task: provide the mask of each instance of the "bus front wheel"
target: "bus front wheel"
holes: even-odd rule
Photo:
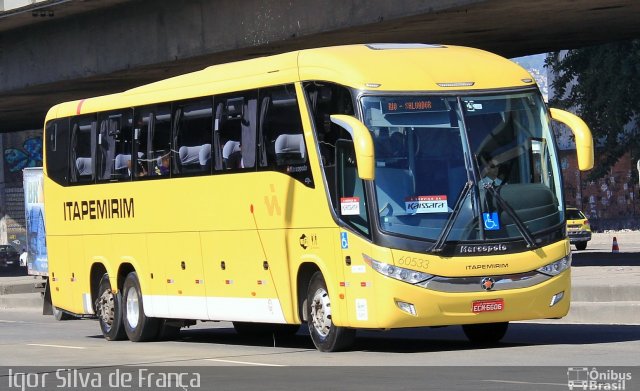
[[[121,296],[120,292],[114,294],[111,288],[108,274],[105,273],[100,280],[98,288],[98,296],[95,307],[96,312],[104,338],[111,341],[124,339],[126,335],[123,327],[121,303]]]
[[[356,330],[343,327],[335,326],[332,321],[332,312],[330,299],[324,278],[320,272],[316,272],[311,278],[307,295],[307,322],[311,339],[318,350],[325,352],[331,352],[345,349],[352,345],[355,339]]]
[[[138,277],[136,272],[130,272],[127,276],[124,282],[123,289],[124,313],[124,327],[127,337],[134,342],[141,342],[153,340],[159,335],[160,319],[156,318],[147,317],[144,312],[141,290]]]
[[[493,344],[499,342],[505,335],[507,331],[509,323],[507,322],[502,322],[498,323],[472,324],[462,326],[465,334],[472,343],[483,344]]]

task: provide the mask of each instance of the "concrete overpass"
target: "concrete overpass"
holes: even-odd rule
[[[416,42],[457,44],[478,47],[510,57],[640,37],[640,0],[539,0],[524,2],[520,0],[342,0],[291,1],[271,0],[41,0],[29,6],[0,12],[0,132],[40,128],[47,108],[59,101],[110,93],[222,62],[277,53],[307,47],[364,42]]]

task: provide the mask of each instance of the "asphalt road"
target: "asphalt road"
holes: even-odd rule
[[[459,327],[409,329],[384,332],[359,331],[356,345],[350,352],[322,353],[316,351],[304,329],[289,339],[251,338],[237,335],[229,322],[207,322],[182,330],[178,340],[152,343],[110,342],[103,339],[96,320],[86,319],[58,322],[50,316],[42,316],[37,309],[0,310],[0,390],[89,389],[182,389],[199,388],[209,390],[287,390],[300,388],[306,390],[471,390],[566,390],[575,373],[596,371],[610,377],[613,372],[632,376],[616,389],[640,390],[640,370],[638,356],[640,349],[640,325],[610,325],[513,322],[504,340],[498,345],[486,347],[470,345]],[[574,251],[573,266],[640,266],[640,232],[608,234],[596,234],[585,251]],[[166,375],[181,372],[185,374],[184,384],[161,384],[148,380],[153,371]],[[102,381],[89,388],[82,384],[83,374]],[[621,252],[611,255],[611,242],[615,235]],[[200,383],[188,383],[196,374]],[[127,379],[135,384],[128,388]],[[17,372],[25,373],[21,379]],[[60,372],[72,368],[72,372]]]
[[[86,319],[58,322],[33,310],[3,310],[0,314],[0,390],[8,389],[8,370],[47,372],[55,379],[55,372],[63,368],[80,368],[84,371],[114,371],[125,366],[157,367],[162,371],[199,371],[205,380],[215,382],[216,386],[201,386],[206,389],[291,389],[312,379],[317,382],[306,389],[360,389],[366,385],[366,389],[486,389],[523,390],[566,389],[567,369],[578,367],[623,368],[637,365],[640,348],[640,326],[513,323],[502,343],[491,347],[479,347],[468,343],[459,327],[414,329],[383,332],[367,331],[359,332],[356,345],[352,351],[336,353],[321,353],[315,350],[307,334],[302,330],[289,339],[249,338],[237,335],[229,323],[202,323],[181,332],[179,340],[153,343],[109,342],[103,339],[96,320]],[[635,386],[626,389],[640,389],[640,370],[636,367],[628,370],[636,371]],[[358,373],[359,383],[349,385],[353,375]],[[328,386],[328,382],[341,379],[341,386]],[[49,367],[29,369],[33,365]],[[237,372],[238,367],[245,368],[243,372]]]

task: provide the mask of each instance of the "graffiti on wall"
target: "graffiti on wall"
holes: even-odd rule
[[[37,136],[25,139],[21,147],[9,147],[4,150],[5,171],[9,174],[16,174],[22,175],[22,169],[29,167],[35,167],[42,166],[42,138]]]
[[[2,140],[2,149],[4,182],[0,184],[0,243],[10,243],[20,250],[26,245],[25,215],[22,170],[25,168],[42,166],[43,153],[42,134],[41,130],[26,131],[5,133],[1,134]]]

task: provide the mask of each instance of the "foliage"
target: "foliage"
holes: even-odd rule
[[[610,169],[625,153],[630,152],[633,162],[640,157],[640,39],[571,50],[563,57],[558,53],[551,53],[545,64],[557,75],[552,84],[555,94],[550,103],[554,106],[574,109],[590,127],[597,145],[596,162],[593,171],[589,174],[590,179],[596,179],[604,176]]]

